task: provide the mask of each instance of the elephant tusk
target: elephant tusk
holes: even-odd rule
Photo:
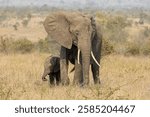
[[[100,65],[96,59],[92,51],[91,50],[91,55],[96,64],[100,67]]]
[[[80,64],[80,49],[78,49],[78,54],[77,61],[78,59],[78,64]]]

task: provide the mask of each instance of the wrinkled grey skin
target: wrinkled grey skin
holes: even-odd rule
[[[56,85],[59,85],[60,81],[61,81],[60,76],[60,57],[56,56],[50,56],[46,58],[44,65],[44,71],[42,76],[42,80],[45,81],[47,81],[46,76],[49,75],[49,80],[51,85],[55,85],[56,82]]]
[[[60,64],[62,85],[68,85],[69,83],[68,70],[68,50],[75,50],[71,47],[76,46],[78,50],[81,50],[80,59],[80,64],[78,64],[76,57],[75,60],[75,68],[74,83],[77,84],[84,85],[88,85],[89,83],[89,68],[91,63],[94,81],[95,85],[100,83],[99,72],[99,66],[93,62],[90,61],[92,61],[91,56],[91,51],[93,51],[93,53],[98,63],[100,63],[100,59],[101,41],[101,36],[102,35],[97,32],[99,26],[94,22],[93,18],[83,14],[79,12],[53,12],[45,19],[44,24],[45,29],[48,34],[48,36],[55,40],[55,41],[61,45],[60,56]]]

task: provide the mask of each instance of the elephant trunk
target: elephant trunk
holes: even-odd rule
[[[49,73],[49,71],[48,70],[44,70],[44,72],[42,76],[42,80],[45,81],[47,81],[46,77]]]
[[[88,42],[84,42],[84,47],[83,45],[81,46],[80,47],[82,59],[82,66],[83,80],[83,86],[84,84],[87,85],[89,84],[89,74],[90,60],[91,45],[91,43],[87,41]]]

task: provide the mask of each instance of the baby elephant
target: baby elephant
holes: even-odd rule
[[[57,84],[58,86],[61,81],[60,76],[60,58],[58,56],[54,56],[50,55],[52,56],[47,57],[44,64],[44,72],[42,76],[42,80],[44,81],[48,81],[47,80],[45,77],[48,75],[49,75],[50,84],[53,85],[55,85],[56,82],[56,86]]]

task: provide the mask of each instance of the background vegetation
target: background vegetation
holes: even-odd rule
[[[108,12],[104,12],[96,11],[95,18],[98,23],[101,24],[101,31],[103,34],[103,40],[102,55],[106,55],[114,53],[116,54],[129,55],[149,55],[150,53],[150,49],[149,45],[150,41],[150,29],[149,25],[143,25],[147,23],[149,23],[149,16],[145,13],[140,13],[136,16],[140,19],[135,21],[136,17],[135,19],[132,15],[133,19],[129,19],[130,15],[128,17],[122,13],[123,14],[116,14],[118,13],[111,14]],[[51,53],[53,52],[57,54],[60,48],[59,45],[52,41],[48,41],[48,38],[38,39],[38,41],[34,42],[26,37],[15,39],[11,37],[7,37],[6,35],[1,35],[0,38],[0,52],[5,53],[24,53],[22,54],[38,51],[38,52]],[[20,25],[25,28],[29,25],[31,21],[34,16],[32,12],[31,11],[17,12],[13,13],[22,21],[20,23],[16,21],[12,27],[17,31],[18,29],[22,27]],[[128,30],[132,27],[133,28],[137,28],[141,27],[139,32],[130,38],[130,30]],[[2,22],[9,18],[8,15],[4,14],[3,13],[0,17],[0,19],[1,25],[7,27],[7,25]],[[42,25],[42,21],[39,21],[39,25]]]

